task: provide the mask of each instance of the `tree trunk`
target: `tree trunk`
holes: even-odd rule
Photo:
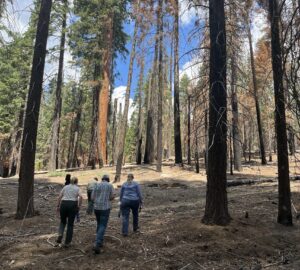
[[[77,152],[79,140],[80,123],[81,119],[82,109],[82,97],[83,99],[81,87],[79,86],[78,100],[78,104],[76,104],[75,111],[75,116],[71,126],[70,134],[69,147],[68,157],[67,168],[77,167]]]
[[[163,0],[159,0],[158,5],[157,13],[159,29],[159,49],[158,70],[158,106],[157,111],[158,109],[157,128],[157,161],[156,170],[159,172],[163,171],[162,170],[162,162],[163,144],[162,146],[163,140],[163,123],[162,119],[163,113],[163,79],[163,9]]]
[[[209,0],[209,7],[210,42],[210,73],[209,77],[210,81],[209,110],[209,143],[208,156],[207,187],[205,213],[202,221],[206,224],[212,224],[225,225],[229,223],[231,219],[228,212],[228,206],[226,186],[226,178],[227,146],[226,142],[227,128],[227,114],[226,71],[226,32],[225,25],[224,0]]]
[[[142,100],[143,81],[144,71],[144,59],[142,59],[142,63],[141,63],[139,80],[138,87],[138,122],[137,127],[138,125],[137,132],[137,139],[136,158],[136,162],[139,166],[142,162],[142,150],[143,130],[143,120],[144,122],[143,116],[143,112],[142,105],[143,107]]]
[[[260,150],[261,162],[262,165],[266,165],[267,163],[265,152],[265,148],[263,136],[263,131],[261,119],[261,114],[259,102],[258,97],[258,92],[257,83],[256,72],[255,68],[254,55],[252,41],[252,37],[249,18],[248,16],[247,21],[247,31],[248,39],[250,50],[250,58],[252,74],[253,87],[253,91],[255,103],[256,110],[257,122],[259,137]]]
[[[190,165],[191,165],[191,95],[188,95],[188,116],[187,114],[188,119],[188,123],[187,128],[188,128],[187,141],[187,164]]]
[[[122,122],[120,126],[118,141],[118,146],[117,159],[116,170],[115,181],[113,182],[120,182],[121,173],[124,154],[124,150],[126,134],[128,118],[129,104],[130,95],[132,79],[133,71],[133,67],[135,56],[136,46],[137,40],[138,24],[137,19],[135,23],[135,24],[131,50],[128,77],[125,99],[124,114],[123,112]]]
[[[93,88],[93,108],[92,115],[91,136],[89,149],[88,166],[91,166],[93,170],[94,169],[96,168],[96,163],[99,159],[100,154],[99,156],[98,129],[99,131],[98,126],[99,120],[98,122],[99,110],[99,100],[100,84],[100,79],[99,77],[101,72],[100,71],[101,69],[100,64],[95,64],[94,71],[94,80],[96,84]]]
[[[62,27],[61,37],[60,44],[60,48],[59,63],[57,80],[56,91],[55,95],[56,95],[54,111],[53,120],[51,139],[51,146],[49,164],[49,171],[53,171],[58,168],[59,156],[58,158],[59,148],[60,124],[61,113],[62,103],[62,98],[61,91],[62,93],[63,76],[64,54],[65,50],[66,30],[67,11],[68,5],[68,1],[64,0],[63,12]]]
[[[99,132],[98,130],[99,138],[99,148],[101,153],[100,160],[100,165],[107,164],[107,137],[108,119],[109,91],[111,83],[111,72],[112,58],[113,36],[113,13],[108,19],[105,40],[106,38],[106,48],[104,52],[103,59],[103,76],[100,93],[99,98],[99,114],[98,118],[99,124],[98,123]]]
[[[182,164],[182,152],[181,139],[180,116],[180,111],[179,88],[179,5],[178,0],[175,0],[175,6],[174,11],[175,9],[174,20],[174,36],[175,34],[174,43],[174,132],[175,152],[175,164]]]
[[[25,113],[23,135],[22,142],[20,166],[20,170],[17,207],[16,218],[18,219],[22,219],[26,217],[32,217],[34,214],[34,204],[33,200],[34,190],[34,175],[35,161],[36,143],[38,124],[39,112],[41,99],[46,50],[52,1],[50,0],[42,0],[41,4],[36,35],[36,40],[34,50],[30,83]]]
[[[114,102],[113,117],[112,130],[112,134],[111,151],[112,151],[111,154],[112,159],[111,161],[111,165],[114,165],[115,146],[116,139],[117,123],[117,117],[118,103],[118,99],[115,99]]]
[[[275,105],[275,124],[277,139],[278,165],[278,195],[279,197],[277,222],[284,225],[292,225],[291,200],[290,188],[289,169],[286,126],[285,105],[283,82],[283,71],[281,50],[280,31],[279,22],[280,24],[280,14],[277,0],[269,0],[269,12],[271,23],[271,37],[272,59]]]

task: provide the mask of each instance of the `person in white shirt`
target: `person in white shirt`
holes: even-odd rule
[[[59,244],[61,243],[63,238],[65,227],[67,224],[67,229],[65,243],[64,247],[69,247],[72,240],[73,234],[73,228],[75,217],[79,210],[81,206],[82,202],[82,197],[80,189],[76,184],[78,182],[78,178],[72,177],[70,181],[70,184],[64,187],[61,192],[58,199],[57,210],[60,214],[59,234],[56,242]]]

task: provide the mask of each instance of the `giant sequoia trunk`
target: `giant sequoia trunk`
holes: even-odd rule
[[[61,91],[62,93],[63,76],[64,54],[65,50],[66,30],[67,9],[68,5],[68,1],[64,0],[63,15],[62,24],[62,28],[60,44],[60,48],[59,63],[57,81],[56,90],[55,97],[56,95],[53,119],[51,139],[51,145],[49,165],[49,171],[53,171],[58,168],[58,159],[59,143],[60,127],[60,123],[62,103],[62,98]]]
[[[187,128],[187,161],[188,165],[191,165],[191,96],[189,93],[188,98],[188,111],[187,115],[188,119]]]
[[[115,182],[119,182],[120,180],[124,155],[125,140],[126,136],[128,117],[130,95],[132,79],[133,71],[133,66],[135,57],[137,40],[138,27],[138,23],[136,19],[135,24],[131,50],[129,68],[127,86],[125,96],[125,102],[124,111],[120,128],[118,136],[118,146],[117,153]]]
[[[278,163],[278,195],[279,197],[277,222],[284,225],[292,225],[291,200],[290,190],[289,167],[287,139],[286,126],[285,105],[283,81],[283,68],[281,51],[280,30],[279,23],[280,25],[280,12],[277,0],[269,0],[269,12],[271,23],[271,36],[272,58],[274,88],[275,104],[275,122],[277,141]]]
[[[111,165],[114,165],[115,147],[117,126],[117,117],[118,105],[118,101],[117,97],[114,101],[113,114],[112,132],[111,147]]]
[[[182,154],[181,139],[180,116],[180,112],[179,89],[179,51],[178,53],[179,47],[179,7],[178,0],[175,0],[175,4],[174,25],[174,36],[175,34],[174,43],[174,130],[175,152],[175,163],[178,164],[182,164]]]
[[[163,171],[162,170],[162,164],[163,144],[162,146],[163,140],[163,123],[162,119],[163,113],[163,14],[162,10],[163,6],[163,0],[159,0],[158,5],[157,18],[158,16],[159,38],[159,49],[158,70],[158,108],[157,113],[158,111],[157,124],[157,161],[156,170],[159,172]]]
[[[225,225],[229,223],[230,219],[228,211],[228,205],[226,187],[226,175],[227,147],[226,143],[227,127],[226,74],[226,34],[225,25],[224,0],[209,0],[209,7],[210,42],[210,73],[209,78],[210,82],[209,105],[209,141],[208,158],[207,181],[206,203],[204,216],[202,220],[205,224],[212,224]]]
[[[40,106],[42,90],[44,69],[45,64],[46,50],[52,1],[53,0],[42,0],[41,5],[38,22],[36,36],[32,66],[31,76],[25,113],[23,133],[21,153],[18,195],[16,218],[21,219],[25,217],[32,217],[34,214],[34,205],[33,201],[34,189],[34,175],[35,161],[36,143],[38,124]]]
[[[249,16],[247,19],[247,32],[250,50],[250,58],[252,74],[253,88],[253,92],[255,103],[257,120],[257,124],[259,136],[260,152],[261,160],[261,164],[266,166],[267,162],[265,152],[265,148],[263,136],[263,131],[261,119],[261,114],[259,102],[258,97],[258,91],[256,73],[254,58],[254,55],[252,41],[252,37],[249,19]]]
[[[109,93],[111,82],[111,76],[110,71],[111,73],[112,58],[113,36],[113,14],[108,19],[106,34],[105,38],[106,44],[105,50],[103,56],[103,76],[100,93],[99,100],[99,113],[98,117],[99,125],[98,123],[99,132],[98,130],[99,138],[99,148],[101,152],[100,162],[100,166],[102,166],[102,163],[107,164],[107,131],[108,125]]]

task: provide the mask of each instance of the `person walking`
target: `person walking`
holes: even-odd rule
[[[98,181],[98,179],[99,178],[95,177],[88,183],[87,189],[87,193],[88,203],[87,211],[86,211],[89,215],[93,213],[94,205],[92,198],[92,193],[96,186]]]
[[[60,220],[59,231],[57,240],[57,244],[61,244],[63,239],[64,231],[67,224],[67,229],[65,242],[64,246],[69,247],[72,240],[73,234],[73,228],[75,217],[79,210],[81,206],[82,202],[82,197],[80,189],[76,184],[78,182],[78,178],[72,177],[69,185],[64,186],[64,187],[60,193],[57,206],[57,211],[60,215]]]
[[[128,174],[128,177],[126,182],[122,185],[120,193],[120,197],[122,220],[122,235],[124,236],[128,236],[128,230],[129,222],[130,210],[132,211],[133,219],[133,230],[134,232],[138,232],[139,228],[139,209],[141,208],[143,201],[140,185],[135,181],[133,181],[134,177],[133,174]]]
[[[101,183],[97,183],[92,193],[92,199],[94,203],[94,211],[96,218],[97,223],[96,236],[95,244],[93,250],[96,254],[100,254],[100,249],[103,245],[104,236],[107,226],[109,218],[111,207],[111,202],[114,198],[114,190],[113,185],[109,183],[109,175],[103,175]]]

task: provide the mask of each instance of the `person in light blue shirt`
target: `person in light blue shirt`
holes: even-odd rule
[[[132,211],[133,219],[133,230],[134,232],[138,232],[139,228],[139,209],[141,208],[143,201],[143,199],[141,191],[140,186],[137,182],[133,181],[134,177],[133,174],[128,174],[128,177],[126,182],[122,185],[120,195],[121,208],[122,220],[122,232],[123,236],[127,236],[128,234],[129,218],[130,214],[130,210]]]

